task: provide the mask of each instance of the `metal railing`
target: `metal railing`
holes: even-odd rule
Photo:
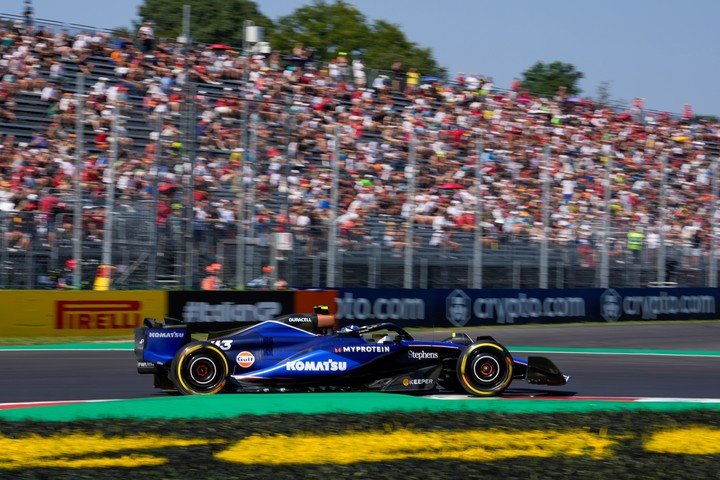
[[[187,258],[184,231],[185,218],[173,213],[159,225],[157,244],[150,233],[156,224],[148,205],[135,204],[130,212],[121,204],[114,213],[112,264],[116,267],[113,282],[115,289],[165,288],[198,287],[208,264],[221,263],[220,277],[227,288],[273,288],[278,281],[291,287],[326,288],[328,275],[328,228],[322,227],[284,229],[285,225],[272,224],[256,225],[256,236],[244,238],[246,276],[244,285],[236,284],[238,236],[235,223],[214,221],[194,224],[192,248],[196,255]],[[72,288],[73,264],[72,213],[0,212],[0,288]],[[360,232],[339,228],[336,254],[335,287],[377,287],[402,288],[405,284],[405,257],[407,249],[387,236],[390,221],[377,215],[366,219],[367,228]],[[456,232],[440,245],[433,241],[433,231],[426,226],[415,225],[411,288],[469,288],[472,284],[473,262],[473,232]],[[540,243],[520,235],[494,235],[483,238],[483,268],[484,288],[540,288]],[[600,250],[594,245],[552,242],[548,249],[547,288],[601,287]],[[658,247],[636,251],[628,249],[622,240],[610,252],[608,275],[612,287],[639,287],[657,284]],[[668,244],[665,285],[706,286],[710,275],[709,252],[684,244]],[[101,209],[86,209],[83,215],[82,266],[82,288],[91,288],[96,269],[102,261],[104,213]],[[274,266],[271,272],[263,274],[264,266]],[[156,257],[154,272],[151,268],[150,257]]]

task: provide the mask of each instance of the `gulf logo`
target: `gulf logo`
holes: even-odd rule
[[[237,354],[236,361],[240,367],[247,368],[253,365],[255,361],[255,357],[251,352],[247,351],[243,351]]]

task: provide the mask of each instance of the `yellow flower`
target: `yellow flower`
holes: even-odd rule
[[[512,432],[496,430],[445,432],[423,432],[408,430],[399,430],[392,432],[352,432],[334,435],[308,435],[278,436],[254,435],[244,439],[215,455],[218,459],[230,462],[246,464],[347,464],[358,462],[378,462],[408,459],[422,459],[426,460],[447,459],[477,462],[485,462],[523,457],[588,456],[594,458],[604,458],[610,456],[617,440],[585,431],[535,431]],[[318,449],[317,445],[343,445],[337,449]]]
[[[137,451],[156,449],[160,447],[180,447],[216,443],[212,440],[200,439],[182,439],[160,436],[148,436],[105,437],[100,434],[72,434],[47,437],[35,435],[18,438],[0,436],[0,469],[37,468],[54,467],[73,468],[122,467],[156,466],[167,462],[165,458],[152,455],[137,454]],[[104,458],[103,454],[125,452],[129,454]]]
[[[689,427],[672,429],[655,432],[644,442],[644,448],[648,451],[656,453],[682,454],[689,455],[720,455],[720,428],[716,428],[699,426]]]

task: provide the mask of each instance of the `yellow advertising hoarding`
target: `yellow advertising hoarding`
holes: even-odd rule
[[[131,334],[133,328],[141,326],[144,318],[151,317],[162,319],[167,313],[167,293],[159,291],[45,291],[8,290],[0,292],[0,337],[31,337],[100,336]]]

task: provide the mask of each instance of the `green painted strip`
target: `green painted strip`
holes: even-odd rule
[[[87,343],[55,344],[35,345],[1,346],[0,351],[55,351],[64,350],[68,351],[73,350],[133,350],[134,346],[134,342],[89,342]]]
[[[4,410],[0,412],[0,420],[15,421],[25,420],[62,422],[111,418],[143,420],[150,419],[213,419],[232,418],[244,415],[300,414],[310,415],[328,413],[367,414],[396,411],[405,412],[446,412],[507,413],[511,414],[530,413],[586,413],[598,411],[657,411],[720,410],[720,403],[660,402],[631,402],[584,400],[540,400],[474,399],[449,401],[395,394],[379,393],[320,393],[288,394],[231,394],[206,396],[154,398]]]
[[[659,356],[678,356],[701,357],[720,357],[720,351],[708,350],[669,350],[657,349],[613,348],[600,348],[584,347],[580,348],[572,347],[544,347],[522,346],[511,346],[506,348],[512,352],[525,353],[544,353],[567,354],[611,355],[636,355]]]

